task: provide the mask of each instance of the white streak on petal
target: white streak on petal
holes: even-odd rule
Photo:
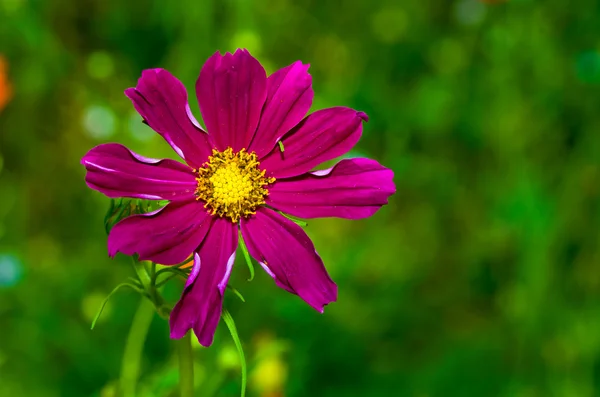
[[[221,294],[222,295],[223,295],[229,279],[235,259],[235,250],[230,257],[227,263],[227,268],[224,276],[220,283],[218,285],[219,290]]]
[[[262,262],[259,262],[259,263],[268,274],[274,279],[276,279],[276,277],[274,273],[270,270],[266,263]]]
[[[318,170],[311,172],[312,175],[319,176],[325,176],[330,174],[334,167],[331,167],[331,168],[323,170]]]
[[[201,264],[201,260],[199,255],[196,251],[196,253],[194,253],[194,262],[190,275],[189,275],[185,285],[185,288],[187,288],[194,282],[198,275],[200,270]]]

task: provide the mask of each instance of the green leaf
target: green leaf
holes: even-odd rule
[[[241,397],[245,397],[247,380],[247,370],[245,358],[242,345],[233,318],[226,308],[224,308],[222,314],[222,318],[226,324],[229,330],[233,340],[238,352],[240,358],[242,377],[241,393]]]
[[[165,206],[169,202],[166,200],[158,200],[126,199],[120,198],[119,200],[111,199],[110,204],[104,219],[104,224],[107,234],[114,225],[124,218],[134,214],[142,214],[157,210]]]
[[[132,289],[141,294],[142,294],[142,291],[134,285],[130,283],[121,283],[114,288],[105,299],[102,304],[94,318],[91,325],[91,330],[93,330],[97,321],[101,315],[105,306],[108,302],[112,295],[122,288],[127,287],[131,288]]]
[[[143,287],[141,283],[138,278],[130,277],[128,277],[128,281],[129,279],[137,288],[142,289]]]
[[[111,199],[110,201],[110,205],[105,215],[104,220],[104,224],[106,233],[108,234],[110,230],[110,219],[113,214],[115,207],[115,199]]]
[[[123,199],[121,198],[117,200],[112,199],[104,220],[105,229],[107,233],[112,229],[112,227],[122,219],[130,215],[131,215],[131,204],[132,200],[128,199]]]
[[[232,287],[229,285],[227,285],[227,289],[231,290],[241,301],[245,303],[246,302],[244,297],[243,296],[236,288]]]
[[[194,258],[192,255],[191,257],[178,264],[170,266],[168,267],[179,268],[180,268],[185,265],[189,263],[191,261],[193,266]]]
[[[284,152],[284,146],[282,142],[283,141],[278,141],[279,148],[282,153]]]
[[[306,227],[308,224],[308,223],[290,215],[284,213],[280,211],[276,211],[288,219],[292,221],[298,225],[302,227]]]
[[[239,232],[239,245],[242,251],[247,265],[250,273],[250,277],[247,281],[252,281],[254,277],[254,267],[252,263],[252,261],[247,248],[243,239],[241,232]]]
[[[186,278],[189,276],[189,272],[187,272],[184,270],[178,268],[172,267],[167,267],[169,268],[164,268],[156,272],[156,279],[158,279],[158,275],[159,276],[164,273],[173,273],[179,275],[184,278]]]
[[[185,279],[190,275],[182,270],[174,268],[170,268],[168,269],[162,269],[156,273],[156,278],[155,280],[157,281],[160,274],[168,272],[173,274],[166,277],[159,282],[156,282],[155,287],[158,288],[162,287],[164,285],[169,281],[174,278],[179,276]]]

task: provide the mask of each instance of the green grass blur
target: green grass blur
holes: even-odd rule
[[[115,140],[150,158],[174,156],[167,144],[143,124],[122,90],[135,84],[143,68],[166,67],[187,85],[193,113],[200,118],[192,88],[202,63],[214,52],[247,47],[271,72],[298,59],[311,64],[315,93],[314,109],[344,104],[365,111],[371,118],[354,153],[375,158],[395,171],[398,194],[372,218],[355,222],[332,219],[310,221],[307,229],[339,288],[339,300],[320,315],[296,297],[281,291],[259,267],[252,283],[243,262],[238,260],[231,283],[246,296],[246,304],[228,295],[225,303],[235,319],[250,363],[250,396],[566,397],[600,396],[600,3],[594,1],[526,0],[486,3],[475,0],[335,1],[299,0],[183,0],[171,3],[157,0],[0,0],[0,53],[6,61],[13,96],[0,113],[0,397],[113,397],[125,341],[139,298],[129,290],[114,296],[93,332],[88,328],[101,301],[115,285],[133,274],[127,257],[107,258],[103,217],[110,200],[86,187],[80,159],[93,145]],[[227,329],[221,323],[213,348],[196,348],[198,395],[227,397],[239,394],[239,363]],[[176,396],[177,363],[165,320],[153,319],[143,357],[139,396]],[[177,298],[183,283],[171,282],[164,293],[172,302]]]

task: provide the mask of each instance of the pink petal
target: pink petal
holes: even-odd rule
[[[297,295],[318,311],[323,312],[323,307],[337,299],[337,286],[328,275],[321,259],[317,253],[311,240],[300,227],[293,222],[273,211],[262,206],[253,217],[242,219],[241,224],[242,235],[250,253],[274,279],[277,285]]]
[[[268,77],[267,82],[267,97],[258,129],[248,151],[255,151],[260,158],[270,152],[282,136],[295,126],[305,117],[311,106],[314,94],[312,87],[312,79],[308,71],[309,65],[303,65],[299,60],[293,64],[279,70]]]
[[[283,137],[284,153],[277,147],[261,160],[261,168],[267,170],[267,175],[279,178],[286,178],[300,175],[307,172],[322,163],[347,153],[359,141],[362,131],[362,121],[367,119],[366,114],[345,107],[336,107],[318,111],[311,114],[287,134]]]
[[[245,50],[238,50],[233,54],[227,53],[223,56],[217,52],[207,60],[202,69],[196,84],[196,91],[202,115],[208,131],[219,150],[222,151],[231,146],[235,152],[243,148],[247,148],[256,130],[267,94],[267,80],[265,71],[258,61]]]
[[[368,217],[374,214],[382,205],[387,204],[388,197],[396,191],[393,181],[393,171],[384,167],[374,160],[363,158],[343,159],[333,167],[327,170],[313,172],[295,178],[279,180],[273,186],[269,187],[269,194],[266,199],[267,204],[283,212],[303,218],[334,217],[357,219]]]
[[[182,262],[196,250],[206,235],[212,223],[212,217],[200,202],[196,200],[180,204],[172,203],[159,210],[148,214],[130,216],[122,220],[111,229],[108,239],[108,250],[111,257],[118,252],[128,255],[138,254],[141,260],[147,260],[166,265],[172,265]]]
[[[221,315],[223,296],[235,258],[238,239],[237,225],[226,218],[214,218],[214,222],[208,235],[195,255],[194,268],[187,283],[181,298],[173,310],[170,318],[171,338],[178,339],[184,336],[189,329],[193,329],[201,344],[207,347],[212,344],[215,331]]]
[[[109,197],[129,197],[155,200],[162,199],[174,201],[193,200],[197,184],[194,173],[190,167],[173,160],[160,160],[143,157],[131,151],[121,144],[109,143],[97,146],[91,149],[81,160],[87,171],[86,180],[89,187],[99,191]]]
[[[208,136],[202,129],[189,110],[188,97],[185,88],[181,82],[167,71],[163,69],[151,69],[143,71],[136,87],[127,89],[124,94],[130,98],[135,108],[149,126],[159,133],[188,164],[194,168],[198,168],[205,162],[212,151],[212,145]]]

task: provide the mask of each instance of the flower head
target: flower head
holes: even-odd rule
[[[146,123],[164,138],[185,163],[167,159],[160,160],[143,157],[116,143],[103,144],[92,149],[82,158],[88,186],[110,197],[130,197],[157,200],[169,200],[169,204],[157,211],[125,218],[113,227],[108,238],[109,256],[120,252],[167,265],[180,263],[193,254],[194,264],[181,298],[171,313],[171,337],[179,338],[192,328],[203,345],[210,346],[221,313],[223,296],[235,258],[239,229],[251,254],[280,287],[299,296],[318,311],[337,299],[337,286],[330,278],[310,239],[298,225],[280,214],[284,212],[301,218],[334,217],[357,219],[373,215],[395,191],[392,171],[373,160],[364,158],[344,159],[328,170],[312,171],[317,165],[347,153],[359,140],[366,114],[344,107],[329,108],[307,115],[313,99],[312,83],[307,66],[298,61],[267,77],[262,65],[245,50],[239,50],[232,54],[213,54],[203,67],[196,83],[196,91],[206,132],[190,112],[185,88],[180,81],[163,69],[144,70],[136,87],[124,91]]]
[[[229,147],[223,152],[218,152],[215,148],[204,168],[198,169],[198,187],[196,191],[196,199],[204,202],[205,208],[211,209],[211,214],[229,218],[234,222],[238,222],[242,216],[246,217],[255,213],[258,207],[265,204],[265,198],[268,194],[266,186],[275,182],[275,178],[265,176],[265,170],[261,170],[255,153],[248,153],[243,149],[236,153]]]

